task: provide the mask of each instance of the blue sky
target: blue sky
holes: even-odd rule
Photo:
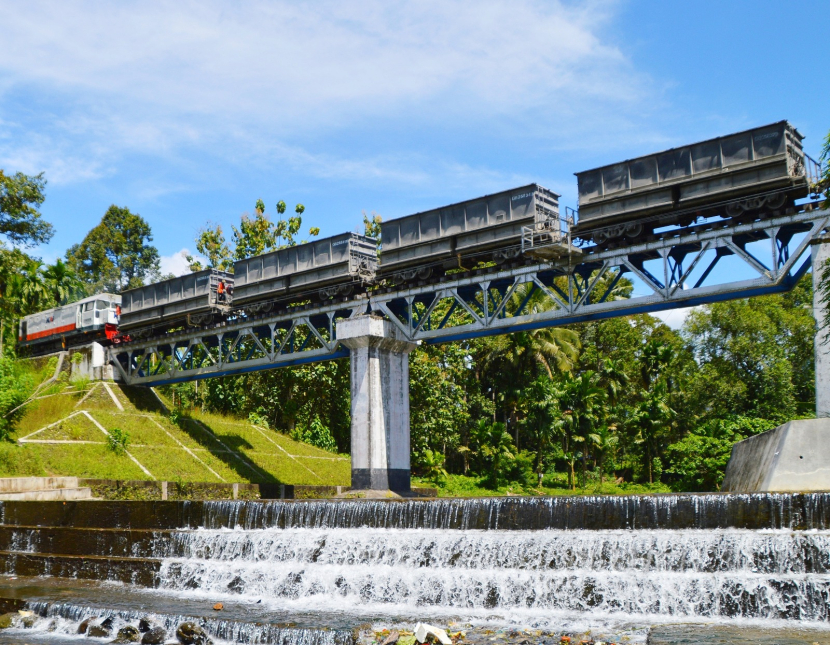
[[[193,237],[208,220],[228,228],[261,197],[272,213],[277,200],[306,204],[305,224],[321,226],[323,236],[360,228],[362,210],[391,218],[535,181],[563,194],[562,204],[576,206],[574,171],[784,118],[805,133],[807,152],[817,157],[822,137],[830,128],[827,29],[830,19],[830,1],[623,1],[395,2],[388,0],[293,2],[17,2],[0,0],[0,169],[46,174],[49,184],[43,213],[57,227],[53,242],[35,251],[50,262],[82,238],[112,203],[128,207],[150,221],[166,270],[182,271],[181,249],[194,249]]]

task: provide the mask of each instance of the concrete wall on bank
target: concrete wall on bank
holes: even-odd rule
[[[830,490],[830,418],[791,421],[772,430],[737,443],[733,447],[722,487],[722,492],[801,492]]]

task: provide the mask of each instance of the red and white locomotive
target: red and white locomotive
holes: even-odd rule
[[[63,306],[50,309],[21,318],[19,326],[18,344],[23,347],[32,347],[36,353],[40,354],[94,341],[113,338],[117,333],[121,302],[121,295],[102,293]]]

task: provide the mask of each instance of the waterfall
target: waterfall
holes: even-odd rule
[[[349,645],[355,640],[351,628],[364,623],[411,628],[417,621],[472,626],[484,643],[487,629],[536,630],[546,633],[627,634],[640,641],[651,625],[681,623],[830,630],[830,493],[796,494],[720,494],[416,500],[319,500],[183,502],[87,502],[67,505],[8,503],[0,506],[5,528],[0,533],[10,555],[4,567],[7,574],[74,576],[87,579],[119,581],[132,604],[154,612],[169,630],[192,610],[218,642],[277,642],[287,645]],[[78,591],[74,602],[51,594],[37,612],[61,625],[103,612],[86,608]],[[126,624],[138,617],[99,593],[92,603]],[[212,614],[211,608],[218,600],[239,613]]]

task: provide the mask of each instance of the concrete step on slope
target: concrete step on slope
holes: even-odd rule
[[[0,494],[33,491],[39,491],[66,488],[79,488],[79,481],[77,477],[18,477],[16,478],[0,478]]]
[[[93,499],[91,488],[87,487],[79,487],[75,488],[61,488],[0,493],[0,501],[72,501]]]

